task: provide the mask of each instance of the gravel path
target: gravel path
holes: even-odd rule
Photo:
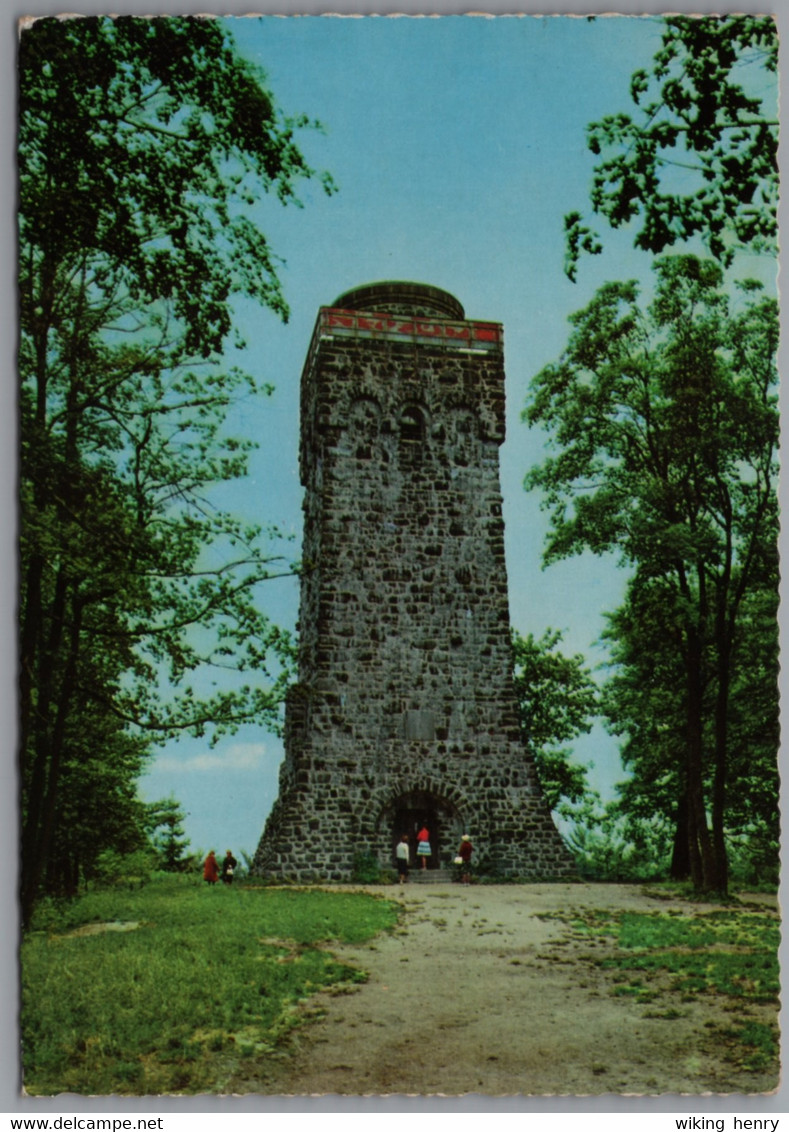
[[[266,1070],[264,1080],[235,1080],[231,1092],[287,1095],[478,1094],[497,1095],[541,1095],[757,1093],[775,1089],[775,1078],[742,1070],[721,1034],[733,1024],[731,999],[683,1001],[666,978],[657,999],[648,1005],[615,993],[615,972],[601,969],[598,960],[613,949],[610,940],[570,938],[566,924],[543,914],[592,909],[695,912],[694,904],[649,898],[636,886],[588,885],[477,886],[411,884],[402,888],[365,888],[402,903],[404,912],[399,928],[362,947],[331,946],[333,954],[369,972],[369,981],[350,993],[324,992],[306,1008],[310,1021],[295,1032],[293,1056]],[[753,1019],[775,1021],[775,1006],[752,1007]]]

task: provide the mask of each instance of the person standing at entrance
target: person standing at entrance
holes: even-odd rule
[[[407,882],[408,876],[410,851],[408,834],[404,833],[401,838],[396,850],[397,865],[399,884],[403,884]]]
[[[418,847],[417,848],[417,855],[421,860],[421,866],[423,870],[427,868],[427,863],[428,859],[432,854],[429,830],[424,825],[417,834]]]
[[[470,884],[471,878],[471,858],[473,851],[473,846],[469,834],[464,834],[461,839],[461,843],[458,851],[458,855],[462,861],[461,883],[465,884]]]

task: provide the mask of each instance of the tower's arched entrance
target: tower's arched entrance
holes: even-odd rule
[[[386,807],[382,816],[381,830],[388,832],[392,864],[394,864],[396,846],[404,834],[408,834],[411,867],[421,866],[417,859],[417,836],[422,827],[426,826],[430,834],[431,856],[428,860],[427,868],[436,869],[449,866],[462,831],[463,818],[456,805],[445,798],[424,789],[417,789],[399,795]]]

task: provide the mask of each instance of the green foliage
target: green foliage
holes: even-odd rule
[[[335,940],[358,943],[394,926],[398,912],[392,904],[359,893],[217,887],[210,890],[190,878],[170,876],[158,879],[143,891],[114,890],[93,893],[61,909],[59,920],[53,908],[40,907],[22,949],[24,1074],[26,1091],[38,1095],[58,1092],[139,1094],[218,1092],[247,1059],[258,1060],[280,1050],[289,1031],[299,1021],[298,1005],[323,987],[364,980],[363,972],[338,963],[321,945]],[[81,925],[132,922],[140,926],[129,932],[97,931],[89,935],[70,934]]]
[[[731,952],[717,952],[710,954],[679,954],[675,952],[656,951],[611,961],[607,966],[643,971],[666,971],[675,976],[674,987],[679,990],[692,995],[711,992],[750,999],[757,1002],[770,1002],[776,999],[780,987],[775,956],[766,954],[743,954]]]
[[[575,940],[593,939],[597,945],[594,962],[601,970],[610,972],[612,997],[629,1000],[637,1005],[655,1003],[661,1006],[642,1013],[644,1018],[674,1020],[687,1011],[672,1004],[694,1002],[699,995],[745,1020],[736,1026],[723,1028],[707,1022],[717,1050],[743,1070],[778,1075],[778,1051],[775,1024],[768,1019],[777,1007],[780,988],[778,953],[781,926],[777,914],[768,911],[720,910],[690,914],[671,909],[668,913],[637,913],[608,909],[587,909],[545,914],[539,918],[563,921]],[[676,894],[668,889],[649,893],[665,897]]]
[[[635,823],[652,820],[657,813],[675,828],[670,874],[680,877],[688,875],[683,794],[683,780],[687,731],[687,700],[681,649],[675,634],[666,633],[666,612],[672,597],[664,590],[656,601],[633,585],[629,590],[627,603],[609,617],[609,626],[604,635],[610,642],[615,666],[603,694],[603,706],[610,730],[623,738],[621,757],[631,776],[619,786],[619,810]],[[779,853],[778,774],[778,666],[777,589],[748,596],[742,603],[728,695],[727,780],[729,784],[725,837],[732,881],[737,887],[774,888],[778,881]],[[708,753],[715,749],[716,680],[707,676],[702,701],[703,742]],[[711,792],[713,761],[710,757],[705,766],[706,789]],[[714,664],[714,655],[701,657],[706,671]]]
[[[360,851],[354,854],[352,869],[352,880],[357,883],[368,884],[378,884],[381,879],[381,869],[376,855],[371,851]]]
[[[693,17],[678,15],[664,18],[662,42],[650,70],[638,70],[632,75],[630,93],[637,114],[614,113],[588,126],[588,148],[598,157],[590,197],[593,209],[615,228],[638,220],[634,246],[656,253],[698,235],[712,256],[728,266],[738,248],[774,251],[777,231],[778,168],[777,75],[777,28],[771,16],[740,15]],[[566,250],[565,271],[574,280],[580,253],[600,253],[603,243],[577,211],[565,217]]]
[[[71,892],[103,847],[126,853],[145,828],[132,787],[153,742],[183,733],[217,736],[251,720],[277,728],[291,656],[290,641],[261,613],[260,585],[273,574],[291,571],[269,532],[215,507],[214,487],[244,475],[252,442],[228,435],[225,419],[234,400],[270,392],[242,370],[222,364],[236,296],[245,296],[287,317],[274,252],[250,219],[250,208],[262,195],[297,204],[296,185],[313,174],[293,140],[307,120],[283,116],[258,69],[237,57],[222,23],[207,18],[100,18],[39,19],[21,32],[19,62],[19,263],[21,411],[20,678],[23,815],[22,900],[26,919],[39,889]]]
[[[570,762],[571,751],[563,745],[580,735],[591,730],[592,720],[597,711],[598,689],[581,655],[567,657],[558,650],[563,634],[549,628],[538,641],[531,633],[524,637],[513,630],[514,681],[519,707],[521,727],[525,742],[533,754],[543,793],[550,808],[561,812],[566,816],[574,812],[571,804],[581,803],[590,792],[586,780],[586,768]]]
[[[691,917],[677,914],[651,914],[623,913],[619,920],[619,946],[624,949],[664,949],[668,948],[695,949],[707,948],[720,944],[734,948],[765,949],[776,952],[780,942],[780,926],[776,916],[759,912],[733,911],[719,911]]]
[[[23,257],[22,300],[47,304],[30,312],[32,321],[54,317],[66,279],[55,279],[57,268],[86,264],[96,300],[115,305],[119,284],[139,310],[143,303],[172,302],[172,316],[187,329],[186,351],[205,357],[220,349],[230,328],[229,295],[239,291],[286,316],[287,310],[267,239],[248,219],[247,207],[264,192],[297,203],[296,182],[313,174],[293,140],[295,131],[310,124],[304,116],[287,117],[279,110],[262,71],[235,55],[228,31],[217,21],[191,17],[160,19],[101,17],[65,20],[42,18],[22,31],[20,50],[21,239],[31,258]],[[41,285],[50,276],[57,293],[46,296]]]
[[[713,993],[760,1002],[771,1002],[777,999],[780,986],[778,959],[780,928],[776,915],[758,912],[723,911],[694,916],[623,914],[619,920],[618,945],[621,953],[603,964],[610,968],[644,971],[666,971],[675,977],[674,987],[686,993]]]
[[[105,849],[98,855],[91,877],[92,883],[99,886],[120,885],[130,888],[141,887],[150,880],[156,864],[155,854],[149,849],[139,849],[132,853],[122,854],[113,849]]]
[[[625,604],[608,619],[615,672],[605,691],[603,706],[613,731],[624,736],[623,759],[635,772],[619,803],[624,813],[675,823],[675,875],[691,875],[700,889],[726,891],[726,837],[760,827],[767,844],[776,829],[777,665],[777,477],[776,308],[754,283],[743,287],[742,297],[725,293],[720,267],[687,255],[656,260],[657,287],[652,302],[643,308],[635,282],[606,284],[586,308],[572,316],[573,334],[560,360],[537,374],[524,418],[549,430],[552,453],[528,474],[527,486],[542,489],[551,519],[545,562],[582,552],[615,553],[632,572]]]
[[[144,743],[124,733],[117,721],[108,720],[106,728],[98,728],[96,715],[80,694],[76,702],[85,706],[84,731],[76,727],[69,734],[69,741],[61,767],[61,782],[51,846],[44,877],[45,888],[52,893],[75,894],[81,882],[92,882],[101,875],[106,866],[105,856],[120,859],[147,851],[148,845],[145,830],[145,808],[136,795],[135,781],[143,766]],[[104,742],[98,748],[93,745],[102,738]]]
[[[732,885],[739,890],[747,890],[755,892],[777,892],[780,878],[780,841],[776,830],[765,831],[762,827],[751,827],[744,830],[742,835],[731,837],[729,843],[729,860]],[[775,825],[778,826],[778,816],[776,812]]]
[[[667,875],[670,849],[670,833],[664,823],[626,820],[609,806],[602,814],[592,815],[592,820],[577,819],[564,836],[581,877],[587,881],[641,883],[662,879]]]
[[[151,843],[159,861],[160,868],[170,872],[182,872],[192,864],[192,858],[185,853],[189,845],[183,826],[186,815],[172,794],[169,798],[147,804],[147,827]]]
[[[745,1054],[741,1059],[744,1070],[757,1072],[775,1066],[780,1052],[776,1027],[762,1023],[751,1021],[744,1025],[725,1030],[722,1036],[731,1038],[747,1048]]]
[[[676,989],[693,993],[712,993],[759,1002],[777,1002],[780,987],[778,952],[780,941],[780,923],[776,914],[761,911],[721,910],[690,915],[673,911],[669,913],[638,913],[591,910],[583,913],[557,913],[552,915],[569,923],[576,934],[615,939],[617,954],[601,961],[602,968],[621,971],[666,972],[675,977],[673,985]],[[624,993],[633,988],[641,996],[653,993],[649,982],[632,982]]]

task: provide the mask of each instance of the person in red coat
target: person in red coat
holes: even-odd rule
[[[204,863],[203,874],[203,878],[209,885],[213,885],[218,881],[219,875],[219,870],[214,849],[209,853]]]
[[[469,835],[466,834],[462,836],[458,854],[462,861],[461,883],[466,884],[470,884],[471,876],[471,867],[470,863],[473,850],[473,846]]]

